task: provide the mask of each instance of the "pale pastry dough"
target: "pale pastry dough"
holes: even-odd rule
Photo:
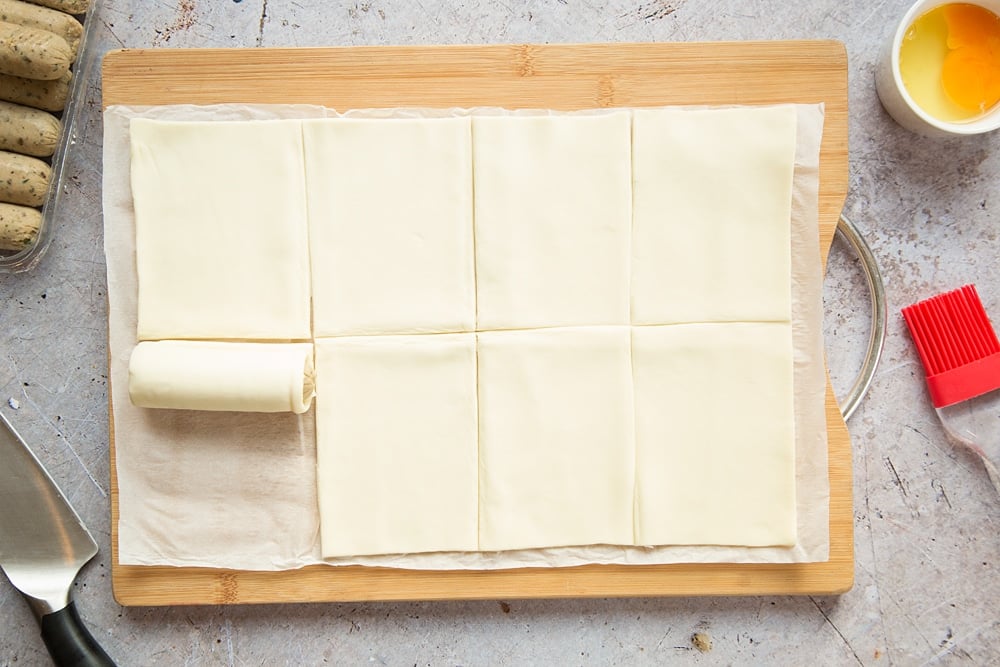
[[[477,116],[473,118],[476,260],[479,330],[576,325],[628,324],[629,255],[631,223],[630,116],[626,111],[612,114],[544,116]]]
[[[360,120],[344,119],[304,120],[304,131],[311,242],[315,336],[339,335],[471,331],[475,328],[475,293],[472,224],[472,179],[470,122],[469,118]]]
[[[136,223],[136,259],[138,275],[138,336],[140,340],[175,338],[306,339],[310,337],[310,295],[301,127],[300,121],[176,122],[135,119],[131,121],[131,181]]]
[[[479,438],[480,456],[480,548],[485,551],[590,544],[631,544],[633,537],[634,432],[629,327],[588,327],[478,333],[480,424]]]
[[[214,410],[307,411],[312,393],[312,344],[278,342],[316,337],[318,498],[323,558],[442,551],[489,551],[600,544],[790,546],[796,541],[790,270],[790,208],[796,129],[794,106],[762,108],[641,110],[609,114],[396,119],[218,122],[131,121],[132,177],[137,236],[139,344],[131,355],[129,390],[135,406]],[[166,340],[162,338],[228,339],[224,342]]]
[[[317,340],[317,469],[323,557],[455,550],[469,551],[477,548],[477,431],[475,333],[410,336],[349,337]]]
[[[270,343],[191,341],[148,341],[139,343],[132,351],[129,364],[129,393],[132,403],[138,407],[220,411],[265,412],[293,412],[300,415],[308,410],[314,393],[313,360],[313,347],[311,343]]]
[[[793,105],[769,107],[695,110],[683,109],[635,110],[633,131],[634,231],[632,250],[632,323],[641,324],[718,321],[788,321],[791,315],[790,276],[791,189],[795,154],[797,113]]]
[[[796,517],[791,324],[787,323],[724,323],[635,327],[632,334],[636,416],[636,543],[642,545],[702,545],[793,546],[796,541]]]

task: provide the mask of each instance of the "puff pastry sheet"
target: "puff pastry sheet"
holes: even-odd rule
[[[475,116],[473,120],[477,300],[479,331],[559,326],[629,324],[629,255],[631,232],[630,114],[621,112],[588,116]]]
[[[295,350],[304,374],[315,343],[317,495],[321,527],[317,557],[336,560],[447,553],[527,551],[606,545],[622,547],[625,563],[645,546],[791,547],[797,543],[792,256],[792,188],[801,113],[786,105],[766,108],[637,110],[587,114],[513,114],[485,110],[451,117],[335,118],[201,123],[131,120],[131,156],[138,281],[136,375],[174,380],[134,383],[134,403],[227,410],[252,405],[307,409],[306,390],[291,396],[286,373],[265,399],[239,397],[239,387],[251,386],[234,351],[258,345]],[[150,349],[181,355],[221,354],[193,366],[145,356]],[[185,374],[199,398],[158,391]],[[196,373],[216,362],[219,398]],[[189,240],[202,230],[206,248]]]
[[[384,336],[317,340],[317,471],[323,557],[435,551],[471,551],[477,549],[477,424],[475,334],[453,334],[429,336]]]
[[[791,318],[790,265],[790,225],[792,180],[796,147],[796,111],[793,105],[753,108],[635,110],[633,138],[634,216],[633,220],[631,308],[633,324],[745,321],[787,321]]]
[[[485,332],[478,335],[480,421],[479,440],[479,483],[480,549],[489,551],[589,544],[629,544],[633,543],[632,516],[635,458],[629,327],[620,326]]]
[[[131,181],[135,220],[135,247],[138,278],[138,339],[307,339],[311,338],[309,266],[304,173],[300,122],[295,120],[251,121],[232,123],[160,121],[138,118],[131,122]]]
[[[313,290],[314,332],[316,336],[473,331],[475,327],[475,291],[472,216],[471,122],[469,118],[433,119],[321,119],[304,121],[304,131]]]
[[[140,342],[132,351],[129,364],[129,392],[132,403],[140,407],[243,412],[291,412],[300,415],[309,409],[314,394],[313,347],[310,343],[267,343],[168,340]]]

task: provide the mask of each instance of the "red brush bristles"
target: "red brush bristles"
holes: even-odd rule
[[[902,313],[910,331],[925,370],[928,385],[933,403],[938,408],[957,403],[1000,388],[1000,343],[973,285],[967,285],[959,289],[936,296],[903,309]]]

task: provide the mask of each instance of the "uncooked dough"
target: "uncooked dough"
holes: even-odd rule
[[[695,110],[679,108],[634,111],[633,144],[634,211],[632,257],[632,323],[637,324],[728,321],[788,321],[791,315],[790,276],[791,191],[796,141],[797,114],[794,105]]]
[[[138,118],[131,121],[131,182],[135,213],[138,284],[138,336],[139,340],[182,338],[295,340],[310,338],[310,293],[301,127],[300,121],[190,122],[158,121]]]
[[[477,549],[477,431],[475,333],[317,339],[317,468],[323,557],[455,550],[468,551]]]
[[[317,336],[317,457],[323,556],[518,549],[594,544],[791,546],[796,540],[790,303],[790,197],[796,131],[794,106],[751,109],[636,111],[632,149],[630,114],[362,120],[337,118],[303,122],[191,123],[132,121],[133,183],[136,204],[140,337],[293,339]],[[133,358],[133,401],[166,406],[274,404],[224,389],[208,400],[209,374],[192,383],[194,365],[149,352],[155,346],[252,345],[256,343],[141,342]],[[278,392],[293,409],[309,407],[291,400],[285,374]],[[211,233],[205,247],[177,239]],[[309,289],[314,303],[315,333],[309,330]]]
[[[360,120],[340,118],[304,121],[304,130],[313,276],[315,336],[472,331],[475,327],[475,295],[472,217],[471,125],[469,118]]]
[[[139,343],[133,350],[129,362],[129,392],[132,403],[138,407],[220,411],[305,413],[310,406],[314,392],[313,361],[313,347],[311,343],[265,343],[198,341],[147,341]]]
[[[474,116],[473,122],[476,258],[479,330],[558,326],[628,324],[629,256],[631,229],[630,117],[628,111],[607,114],[544,116]]]
[[[635,382],[636,448],[636,543],[642,545],[702,545],[791,546],[796,543],[796,517],[791,324],[787,323],[706,323],[632,328],[632,348]]]
[[[620,326],[488,332],[479,333],[480,469],[480,548],[485,551],[572,545],[633,543],[634,432],[629,327]]]

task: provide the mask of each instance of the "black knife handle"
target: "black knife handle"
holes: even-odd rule
[[[42,638],[55,664],[59,667],[117,667],[96,641],[85,627],[75,607],[75,603],[71,601],[66,607],[55,612],[42,616],[40,620]]]

